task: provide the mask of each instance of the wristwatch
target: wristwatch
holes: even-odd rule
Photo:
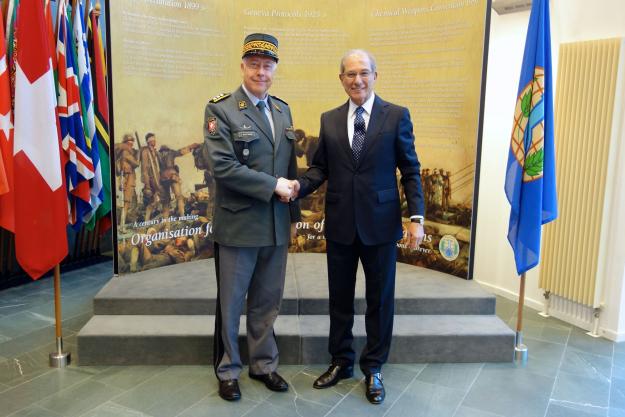
[[[419,224],[424,225],[424,218],[422,217],[415,217],[410,219],[412,223],[421,223]]]

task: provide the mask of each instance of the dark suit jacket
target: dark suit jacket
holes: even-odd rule
[[[399,168],[410,215],[424,215],[424,203],[420,178],[420,165],[414,147],[413,129],[408,109],[384,101],[376,95],[366,134],[364,149],[358,164],[354,161],[347,133],[348,102],[337,108],[322,114],[318,148],[310,168],[299,180],[301,185],[300,198],[317,189],[327,178],[325,238],[343,244],[351,244],[354,240],[356,232],[365,245],[377,245],[402,239],[401,212],[396,170]]]
[[[290,223],[301,220],[298,202],[286,204],[279,201],[274,194],[277,177],[295,178],[297,173],[295,150],[295,137],[290,110],[287,104],[273,96],[269,99],[275,130],[275,142],[272,137],[269,124],[261,119],[262,115],[250,101],[243,89],[239,88],[230,96],[210,100],[205,109],[204,134],[209,163],[216,183],[216,191],[213,222],[213,239],[223,245],[239,247],[257,247],[289,244]]]

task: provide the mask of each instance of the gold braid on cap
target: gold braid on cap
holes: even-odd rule
[[[263,50],[273,52],[277,56],[277,47],[270,42],[257,40],[248,42],[244,45],[243,50],[243,54],[245,54],[251,50]]]

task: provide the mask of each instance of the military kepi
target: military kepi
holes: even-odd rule
[[[272,35],[260,33],[255,33],[247,35],[244,41],[242,58],[252,55],[260,55],[269,57],[278,62],[278,40]]]

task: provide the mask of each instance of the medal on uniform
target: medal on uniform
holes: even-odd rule
[[[245,100],[240,100],[238,103],[239,109],[242,110],[247,108],[247,104]]]

